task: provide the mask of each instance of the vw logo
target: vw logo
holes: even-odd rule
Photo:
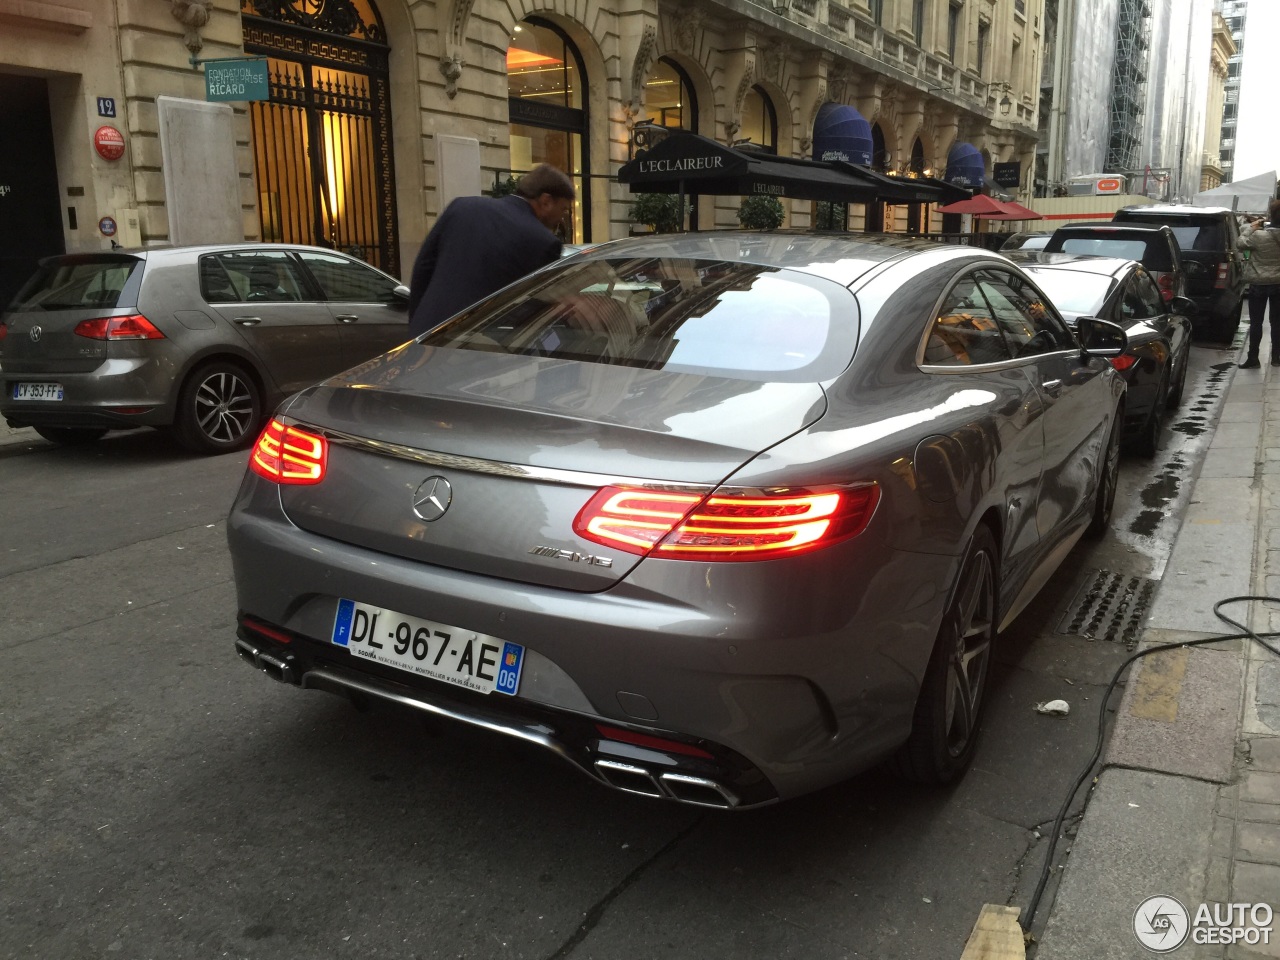
[[[424,481],[413,494],[413,511],[422,520],[429,522],[439,519],[447,510],[451,502],[452,492],[451,483],[441,476],[433,476]]]
[[[42,327],[38,325],[34,325],[29,332],[29,337],[32,342],[40,342],[42,335]]]

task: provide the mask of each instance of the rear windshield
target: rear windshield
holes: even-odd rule
[[[1197,219],[1189,217],[1163,216],[1158,218],[1153,216],[1127,216],[1128,221],[1168,225],[1174,233],[1181,251],[1192,252],[1222,252],[1225,248],[1226,241],[1224,237],[1222,222],[1216,219]]]
[[[670,258],[631,258],[570,262],[535,275],[425,335],[422,344],[757,380],[802,382],[827,379],[841,372],[852,358],[857,336],[857,302],[845,288],[821,278],[756,264]]]
[[[1162,236],[1155,234],[1150,239],[1137,237],[1109,237],[1105,235],[1083,236],[1071,236],[1052,240],[1046,247],[1047,251],[1110,257],[1139,261],[1150,270],[1167,271],[1172,269],[1172,260],[1167,242]]]
[[[115,257],[101,260],[54,261],[40,266],[36,272],[20,290],[10,306],[12,311],[23,311],[87,309],[111,309],[117,306],[126,283],[141,261],[135,259]]]

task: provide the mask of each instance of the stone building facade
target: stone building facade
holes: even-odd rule
[[[214,238],[179,217],[174,210],[200,210],[205,150],[209,180],[223,167],[232,171],[231,190],[213,191],[205,201],[231,204],[235,239],[277,239],[348,246],[395,272],[403,272],[444,201],[456,194],[486,189],[542,158],[563,166],[581,185],[570,240],[591,243],[629,233],[630,194],[612,178],[633,153],[636,123],[683,127],[724,143],[746,141],[784,156],[809,156],[818,109],[828,100],[853,106],[871,126],[877,167],[894,174],[943,173],[953,146],[970,142],[986,162],[1022,161],[1021,183],[1004,189],[1027,199],[1035,148],[1045,0],[467,0],[0,0],[0,95],[49,119],[33,159],[46,175],[21,185],[26,213],[49,226],[49,252]],[[192,121],[166,126],[165,115],[206,97],[202,59],[265,56],[271,68],[271,101],[233,102],[209,112],[222,134],[205,144],[189,136]],[[702,197],[693,208],[693,226],[736,227],[737,197]],[[94,137],[103,125],[117,128],[126,148],[117,160],[95,152]],[[808,227],[815,207],[810,201],[787,202],[790,225]],[[891,208],[874,222],[902,230],[909,212]],[[16,209],[2,182],[24,176],[0,165],[0,204]],[[872,221],[856,204],[848,211],[850,230]],[[110,239],[100,228],[106,217],[117,226]]]

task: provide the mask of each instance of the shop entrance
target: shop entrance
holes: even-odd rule
[[[0,312],[5,308],[42,257],[65,253],[65,239],[62,222],[47,81],[42,78],[0,74],[0,130],[21,132],[21,148],[0,152]]]

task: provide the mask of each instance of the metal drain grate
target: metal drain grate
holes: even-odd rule
[[[1100,570],[1086,577],[1073,602],[1061,621],[1057,632],[1113,642],[1122,642],[1131,650],[1135,648],[1142,631],[1158,581]]]

